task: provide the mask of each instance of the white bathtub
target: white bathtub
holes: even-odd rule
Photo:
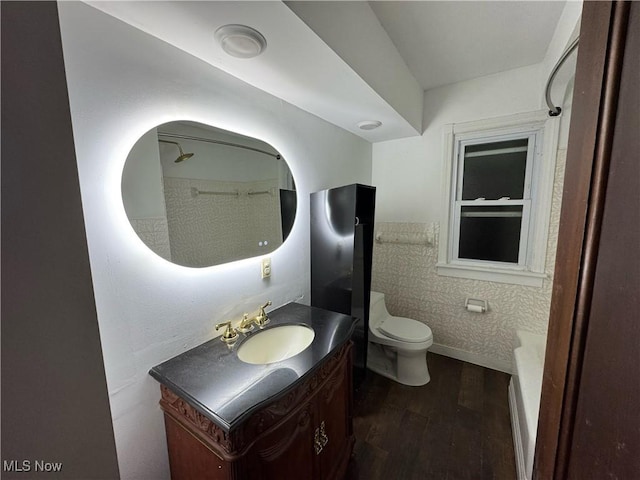
[[[518,330],[517,335],[518,344],[514,350],[513,375],[509,387],[509,400],[517,470],[519,480],[528,480],[532,479],[532,474],[542,382],[546,337]]]

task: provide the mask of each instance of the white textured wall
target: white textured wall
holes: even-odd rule
[[[312,191],[355,182],[371,182],[371,147],[366,142],[256,89],[156,39],[79,2],[59,2],[59,10],[82,197],[95,295],[121,475],[126,479],[169,479],[163,421],[158,405],[159,387],[147,372],[153,366],[215,336],[213,324],[236,317],[269,298],[278,306],[302,296],[309,298],[309,233],[308,196]],[[271,254],[273,269],[271,280],[261,281],[259,259],[251,259],[216,267],[195,269],[173,266],[150,251],[135,234],[126,217],[121,198],[121,173],[129,150],[140,136],[158,124],[176,120],[193,120],[262,139],[275,147],[287,158],[298,187],[298,217],[287,243]]]

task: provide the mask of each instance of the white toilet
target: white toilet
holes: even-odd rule
[[[371,291],[369,326],[369,337],[367,366],[370,370],[403,384],[413,386],[419,386],[427,384],[430,380],[426,357],[427,350],[433,343],[432,331],[427,325],[412,319],[390,315],[385,304],[385,297],[383,293]]]

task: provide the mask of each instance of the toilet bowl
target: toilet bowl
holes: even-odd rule
[[[379,292],[371,291],[369,323],[369,337],[367,367],[374,372],[406,385],[418,386],[427,384],[430,380],[426,357],[427,350],[433,343],[433,336],[430,328],[424,324],[412,319],[390,315],[385,304],[385,295]]]

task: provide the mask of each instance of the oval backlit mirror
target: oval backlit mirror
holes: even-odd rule
[[[175,264],[190,267],[206,267],[267,254],[278,248],[286,239],[292,228],[296,211],[296,198],[295,185],[290,169],[278,151],[268,144],[260,140],[195,122],[178,121],[161,125],[149,131],[138,140],[127,157],[122,176],[122,194],[125,210],[133,228],[144,243],[157,254]]]

